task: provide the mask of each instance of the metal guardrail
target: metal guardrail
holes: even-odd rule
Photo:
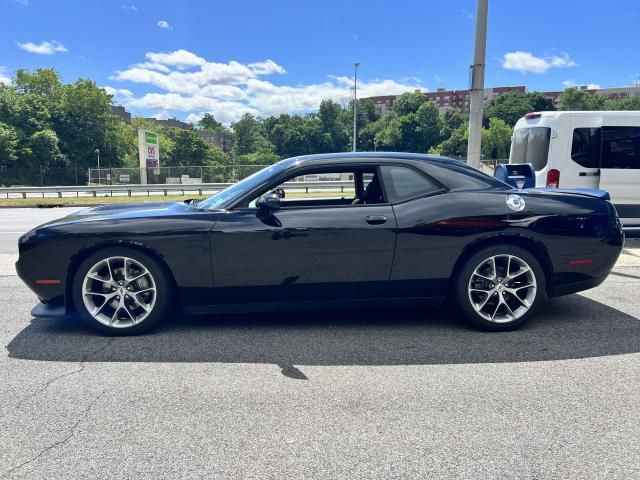
[[[159,184],[137,185],[110,185],[76,186],[34,187],[0,187],[0,197],[11,198],[10,195],[21,195],[23,199],[32,196],[56,196],[63,199],[63,193],[75,193],[78,198],[81,193],[95,197],[99,195],[113,196],[114,193],[126,193],[129,197],[134,193],[145,193],[149,196],[156,192],[167,196],[169,192],[184,195],[197,192],[199,196],[208,193],[216,193],[233,184],[231,183],[206,183],[202,184]],[[282,185],[287,189],[303,189],[308,193],[310,189],[326,190],[331,189],[340,189],[343,193],[345,188],[352,187],[354,182],[344,181],[320,181],[318,182],[288,182]]]

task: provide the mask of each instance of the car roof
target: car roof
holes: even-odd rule
[[[400,163],[411,161],[424,161],[438,163],[445,165],[450,164],[459,165],[465,163],[458,160],[441,156],[415,153],[397,152],[341,152],[337,153],[316,154],[293,157],[286,159],[281,162],[291,166],[295,165],[297,166],[316,163],[333,163],[332,160],[338,161],[361,162],[376,160],[392,161],[396,160]]]

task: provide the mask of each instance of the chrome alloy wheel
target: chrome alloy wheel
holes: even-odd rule
[[[152,311],[156,302],[156,283],[150,271],[140,262],[131,258],[115,256],[102,259],[91,267],[85,276],[82,286],[82,296],[85,307],[91,316],[99,322],[109,327],[122,328],[130,327],[143,321]]]
[[[483,318],[491,322],[500,323],[507,323],[522,317],[531,307],[536,297],[537,288],[536,277],[531,267],[523,260],[516,256],[504,254],[493,256],[481,262],[472,273],[468,286],[468,297],[475,311]]]

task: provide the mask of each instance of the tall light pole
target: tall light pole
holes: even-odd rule
[[[95,152],[97,156],[97,161],[98,175],[98,179],[100,185],[101,183],[101,179],[100,160],[100,151],[98,147],[97,149],[96,147]]]
[[[356,152],[357,126],[357,120],[356,122],[357,116],[357,70],[361,63],[357,62],[354,65],[354,88],[353,119],[353,152]]]
[[[470,166],[479,169],[481,156],[482,125],[484,106],[484,82],[485,70],[488,0],[477,0],[474,57],[471,74],[471,91],[467,161]]]

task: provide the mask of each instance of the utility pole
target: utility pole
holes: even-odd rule
[[[468,165],[480,170],[482,130],[482,125],[484,106],[484,85],[486,50],[486,41],[488,6],[488,0],[477,0],[475,40],[473,65],[471,67],[471,91],[467,161]]]
[[[355,65],[354,74],[354,88],[353,119],[353,152],[356,152],[357,130],[356,122],[357,114],[357,70],[360,64],[361,63],[357,62],[353,64]]]

